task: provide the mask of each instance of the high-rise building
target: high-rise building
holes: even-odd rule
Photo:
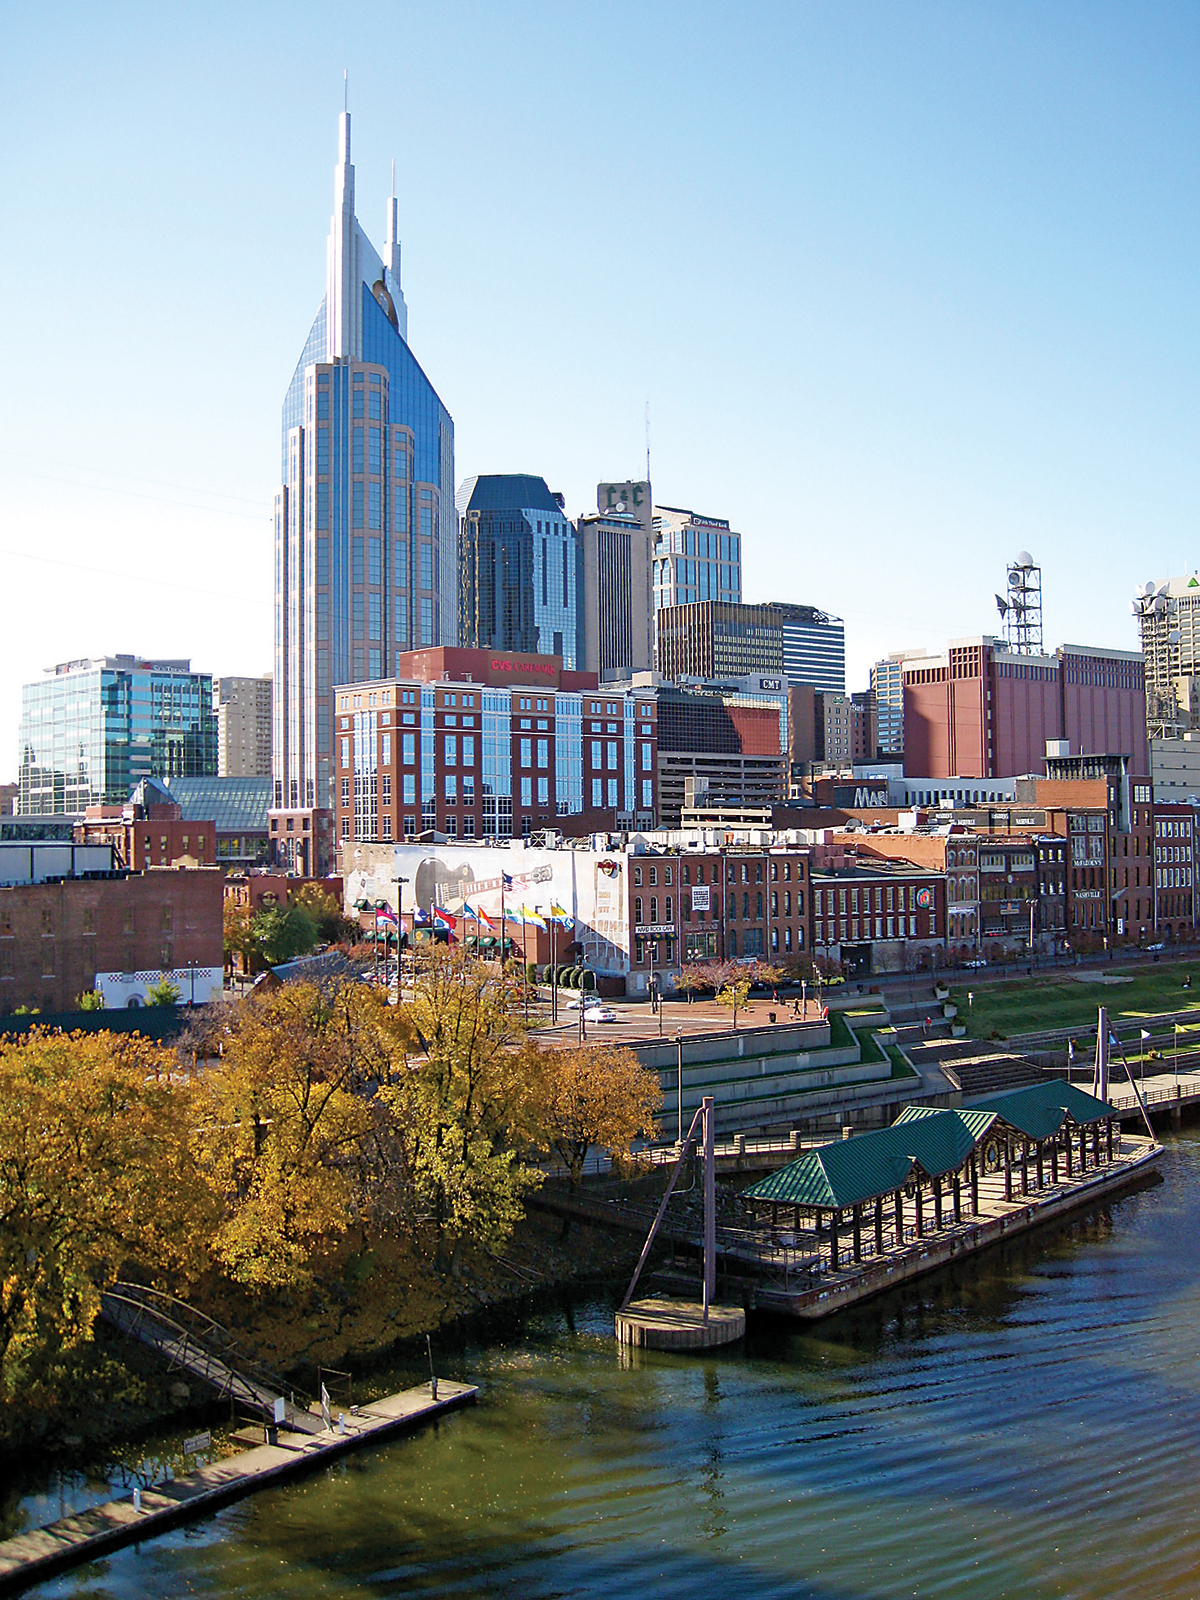
[[[677,826],[685,809],[735,805],[767,808],[785,798],[789,735],[788,694],[780,679],[749,674],[738,678],[680,688],[658,688],[658,764],[660,816],[665,826]]]
[[[660,609],[657,615],[657,671],[674,681],[689,677],[711,679],[728,675],[775,674],[791,683],[803,683],[837,695],[845,692],[844,628],[840,620],[808,606],[777,603],[743,604],[702,601]]]
[[[1200,576],[1191,574],[1157,583],[1147,582],[1132,602],[1138,624],[1145,667],[1147,729],[1151,740],[1175,738],[1200,728]]]
[[[146,660],[129,654],[60,663],[40,681],[22,687],[18,814],[81,812],[91,805],[122,804],[142,778],[195,777],[217,774],[217,731],[211,675],[192,672],[189,660]]]
[[[740,602],[742,592],[740,535],[730,530],[729,521],[705,516],[684,509],[656,506],[654,510],[654,601],[656,610],[703,601]]]
[[[574,526],[565,515],[563,497],[550,491],[543,478],[525,474],[471,476],[461,485],[455,502],[459,521],[459,639],[465,647],[559,656],[567,670],[575,670],[578,660],[578,551]]]
[[[349,113],[342,113],[324,294],[285,398],[282,429],[283,471],[275,512],[275,694],[273,754],[275,808],[300,812],[330,806],[333,685],[380,678],[392,670],[397,653],[418,646],[455,642],[457,622],[457,545],[454,506],[454,439],[452,419],[408,345],[406,308],[401,288],[397,199],[389,199],[383,256],[376,251],[356,218]]]
[[[870,670],[870,686],[875,698],[878,752],[880,756],[902,756],[904,748],[904,678],[903,663],[910,658],[922,657],[927,653],[920,650],[893,651],[885,658],[873,664]]]
[[[1001,778],[1046,772],[1047,743],[1064,743],[1063,756],[1082,757],[1093,753],[1127,757],[1134,774],[1149,774],[1142,656],[1136,653],[1064,644],[1053,654],[1032,655],[1011,651],[997,638],[982,636],[952,641],[941,655],[911,656],[904,660],[904,773],[928,777]]]
[[[255,678],[223,677],[214,683],[214,702],[218,731],[218,770],[221,777],[271,777],[272,680],[270,675]]]
[[[580,517],[577,525],[582,571],[580,600],[582,669],[596,672],[602,681],[627,677],[633,673],[652,670],[654,665],[653,520],[650,482],[600,483],[597,493],[598,513]]]

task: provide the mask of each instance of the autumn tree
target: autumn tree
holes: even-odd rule
[[[241,960],[243,972],[261,971],[265,964],[261,941],[254,925],[255,920],[253,909],[227,898],[223,910],[223,947],[227,963],[232,967],[235,955]]]
[[[357,922],[345,916],[341,902],[318,882],[309,882],[302,885],[291,897],[291,903],[304,909],[314,922],[318,939],[323,943],[356,942],[361,938],[361,929]]]
[[[313,915],[303,904],[284,905],[261,908],[252,919],[251,927],[260,947],[264,961],[270,966],[279,965],[311,951],[318,942],[318,927]]]
[[[246,1003],[228,1024],[219,1063],[202,1075],[199,1086],[207,1100],[207,1115],[196,1136],[223,1208],[213,1241],[214,1254],[234,1279],[253,1288],[282,1287],[309,1280],[314,1251],[334,1246],[354,1225],[367,1226],[371,1212],[370,1155],[379,1119],[389,1111],[379,1092],[390,1079],[390,1058],[379,1031],[381,1000],[367,985],[346,984],[327,994],[311,983],[293,983]]]
[[[210,1195],[190,1146],[191,1104],[186,1089],[172,1080],[173,1054],[138,1037],[105,1032],[64,1035],[35,1029],[18,1040],[0,1041],[0,1393],[7,1402],[19,1390],[27,1405],[64,1355],[90,1340],[103,1290],[133,1265],[145,1276],[177,1285],[201,1267],[212,1214]]]
[[[652,1138],[656,1130],[656,1114],[663,1100],[658,1075],[644,1068],[631,1050],[613,1045],[597,1046],[541,1052],[539,1098],[545,1144],[565,1165],[572,1190],[578,1186],[588,1150],[596,1146],[616,1160],[628,1155],[636,1138]]]
[[[503,1242],[522,1215],[522,1196],[540,1181],[540,1174],[522,1160],[522,1152],[538,1144],[539,1122],[535,1082],[525,1055],[526,1032],[521,1013],[522,979],[496,975],[492,967],[451,948],[439,947],[432,951],[408,1002],[386,1010],[384,1025],[396,1052],[391,1085],[383,1091],[402,1126],[418,1219],[432,1232],[437,1264],[457,1269],[462,1243],[469,1240],[491,1248]]]

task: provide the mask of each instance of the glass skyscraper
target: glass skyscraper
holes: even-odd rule
[[[331,806],[332,686],[382,678],[393,670],[398,651],[456,642],[457,570],[452,419],[408,346],[406,308],[401,287],[397,199],[389,201],[383,257],[375,250],[356,218],[349,113],[342,113],[325,292],[283,404],[282,481],[275,508],[275,686],[273,750],[275,808],[302,809]]]
[[[464,646],[559,656],[569,671],[579,666],[579,558],[575,528],[564,513],[562,497],[551,493],[543,478],[522,474],[474,476],[461,484],[457,498],[461,571],[459,637]]]
[[[190,660],[147,661],[129,654],[61,663],[41,680],[22,687],[18,812],[23,815],[82,811],[92,805],[122,805],[142,778],[203,777],[217,774],[217,722],[212,706],[212,675],[192,672]]]

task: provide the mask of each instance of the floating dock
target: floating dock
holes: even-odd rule
[[[704,1349],[730,1344],[745,1336],[746,1314],[741,1306],[709,1305],[706,1318],[702,1302],[662,1298],[643,1298],[626,1306],[616,1314],[616,1336],[619,1344],[631,1347],[665,1350]]]
[[[138,1507],[132,1493],[0,1543],[0,1593],[13,1593],[58,1573],[203,1516],[270,1484],[313,1470],[346,1453],[416,1427],[477,1399],[477,1387],[438,1379],[436,1400],[431,1396],[429,1383],[360,1407],[329,1429],[313,1433],[279,1432],[279,1443],[265,1444],[140,1491]]]

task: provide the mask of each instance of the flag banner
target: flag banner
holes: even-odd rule
[[[492,932],[496,932],[496,925],[485,911],[479,909],[472,912],[472,914],[481,926]]]
[[[417,926],[428,926],[430,921],[429,915],[418,906],[414,911],[414,924]]]
[[[397,915],[389,910],[376,911],[375,918],[376,928],[380,927],[396,929],[399,925]]]
[[[449,929],[453,932],[457,927],[458,919],[456,915],[445,908],[436,905],[431,908],[435,926]]]
[[[1149,1040],[1151,1037],[1151,1032],[1146,1029],[1140,1029],[1140,1038],[1143,1040]]]
[[[512,876],[506,873],[501,873],[502,883],[505,890],[511,889],[513,886],[513,880]]]
[[[505,909],[504,916],[504,920],[520,926],[523,921],[522,915],[516,910],[510,907]]]
[[[545,931],[547,927],[546,920],[535,910],[522,906],[522,919],[525,924]]]
[[[555,923],[564,929],[569,930],[574,927],[574,920],[564,908],[552,900],[548,920]]]

